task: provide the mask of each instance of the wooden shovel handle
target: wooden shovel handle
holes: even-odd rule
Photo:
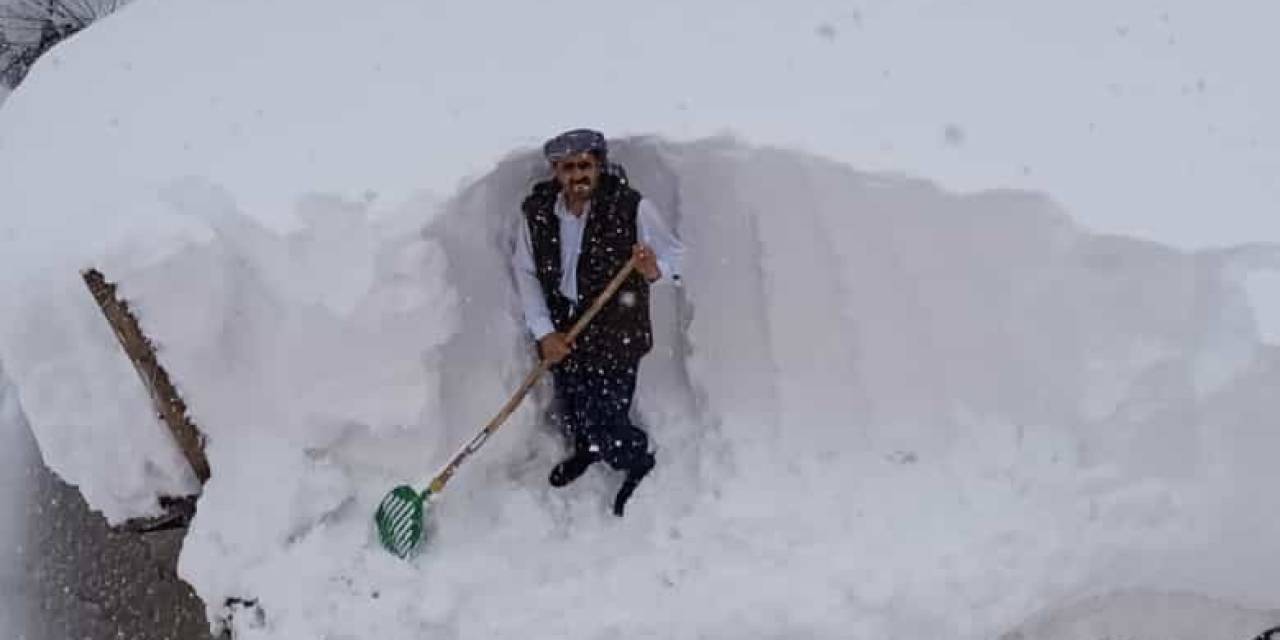
[[[480,448],[492,433],[496,431],[515,410],[543,373],[553,364],[543,358],[492,420],[468,443],[460,449],[431,482],[424,495],[439,494],[464,460]],[[566,335],[567,341],[572,342],[586,327],[618,290],[635,269],[636,259],[633,255],[624,265],[581,317],[574,324]]]

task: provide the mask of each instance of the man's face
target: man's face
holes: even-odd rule
[[[590,197],[598,182],[601,167],[597,158],[588,151],[559,159],[554,166],[555,174],[564,192],[572,199],[585,199]]]

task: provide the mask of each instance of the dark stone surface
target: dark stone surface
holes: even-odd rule
[[[43,465],[30,435],[24,428],[22,438],[30,449],[24,473],[30,494],[26,507],[27,543],[20,551],[25,581],[20,586],[29,603],[26,640],[209,640],[210,636],[202,603],[174,571],[185,531],[181,529],[145,534],[113,531],[100,514],[89,510],[78,490],[61,481]]]

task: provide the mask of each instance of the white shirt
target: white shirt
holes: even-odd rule
[[[527,223],[522,218],[511,262],[527,325],[536,340],[555,331],[536,272],[531,237]],[[661,273],[657,282],[678,282],[681,271],[681,261],[684,249],[682,244],[665,225],[655,206],[648,199],[642,199],[637,207],[638,240],[653,249]],[[558,289],[570,301],[577,300],[577,268],[587,218],[590,214],[590,204],[580,217],[568,211],[562,194],[555,203],[554,211],[559,221],[561,278]]]

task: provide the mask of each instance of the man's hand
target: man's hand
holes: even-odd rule
[[[573,345],[566,338],[565,334],[560,332],[552,332],[541,338],[538,342],[539,350],[542,358],[552,364],[556,364],[560,362],[570,355]]]
[[[656,255],[652,249],[647,245],[643,243],[637,243],[633,248],[633,255],[636,259],[636,268],[648,281],[653,282],[660,278],[662,274],[658,266]]]

